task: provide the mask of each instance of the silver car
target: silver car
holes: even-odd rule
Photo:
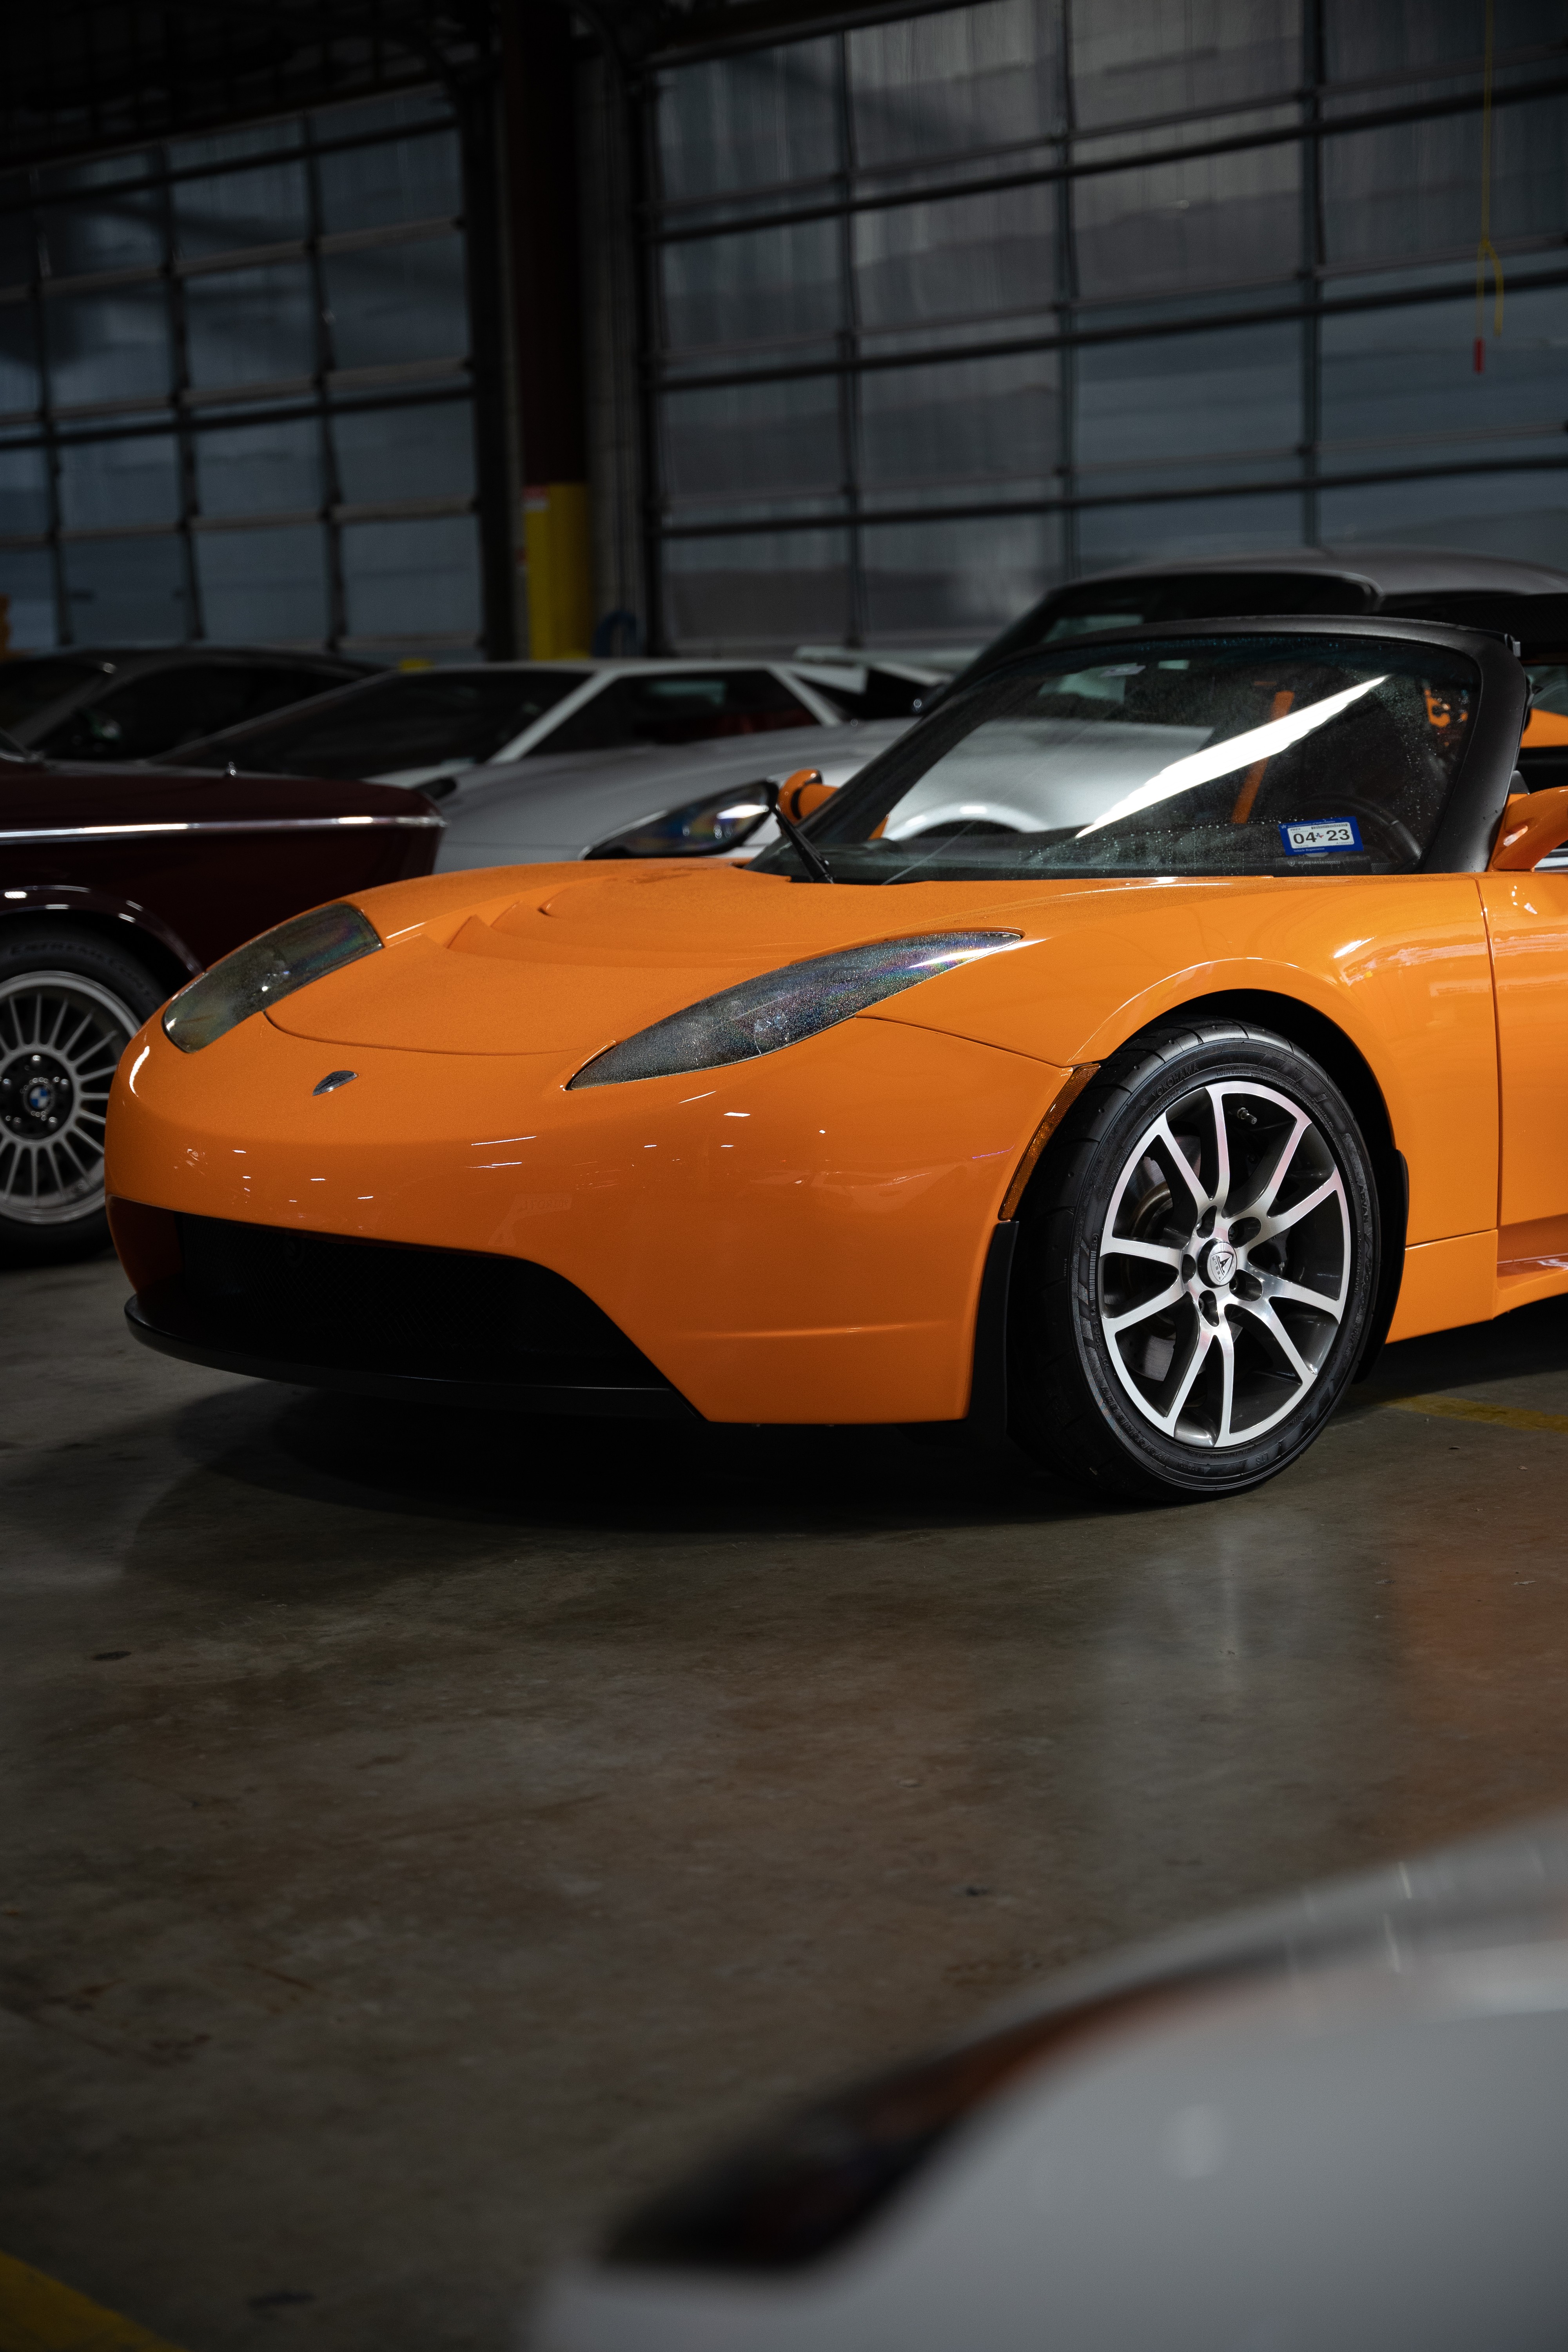
[[[1568,2334],[1568,1817],[1336,1885],[1074,1971],[1046,1995],[968,2039],[800,2113],[627,2218],[599,2256],[559,2275],[525,2332],[531,2352],[1555,2352]]]

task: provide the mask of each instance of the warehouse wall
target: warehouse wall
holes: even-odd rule
[[[658,626],[677,648],[776,647],[835,636],[907,646],[975,643],[1055,579],[1152,555],[1411,539],[1568,561],[1563,355],[1568,351],[1568,58],[1560,8],[1538,0],[1497,0],[1490,115],[1482,110],[1487,6],[1472,0],[980,0],[980,4],[661,65],[648,86],[648,266]],[[1484,226],[1507,279],[1501,334],[1493,334],[1492,275],[1479,329],[1474,268]],[[1491,168],[1483,219],[1483,137]]]
[[[462,150],[449,102],[432,88],[13,174],[0,183],[0,593],[9,593],[12,645],[216,638],[342,646],[383,656],[471,655],[483,643]]]

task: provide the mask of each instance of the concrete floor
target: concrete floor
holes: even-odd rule
[[[952,2029],[1070,1957],[1568,1799],[1566,1436],[1388,1409],[1435,1391],[1568,1416],[1568,1302],[1391,1352],[1302,1466],[1242,1503],[1121,1513],[908,1436],[491,1425],[278,1391],[153,1359],[124,1335],[117,1267],[0,1276],[5,1330],[0,1847],[0,2245],[197,2352],[294,2342],[318,2352],[501,2347],[530,2281],[616,2205],[773,2105]]]

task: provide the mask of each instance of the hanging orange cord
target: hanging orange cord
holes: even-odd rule
[[[1485,372],[1484,306],[1486,268],[1489,259],[1494,275],[1495,293],[1493,336],[1500,336],[1503,322],[1504,284],[1502,268],[1489,233],[1491,163],[1494,22],[1494,0],[1486,0],[1483,82],[1480,233],[1477,252],[1476,289],[1476,327],[1473,365],[1477,375]]]

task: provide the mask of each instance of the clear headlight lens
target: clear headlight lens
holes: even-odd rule
[[[162,1019],[165,1035],[184,1052],[199,1051],[252,1015],[333,971],[379,950],[384,944],[371,922],[353,907],[338,902],[294,918],[217,961],[173,998]]]
[[[758,783],[736,785],[635,824],[597,843],[584,854],[588,858],[644,857],[709,855],[739,846],[762,829],[771,812],[772,784]]]
[[[717,994],[654,1024],[595,1057],[570,1080],[571,1089],[717,1067],[760,1056],[810,1037],[921,982],[1017,943],[1023,935],[1014,930],[967,930],[900,939],[843,950],[790,965]]]

